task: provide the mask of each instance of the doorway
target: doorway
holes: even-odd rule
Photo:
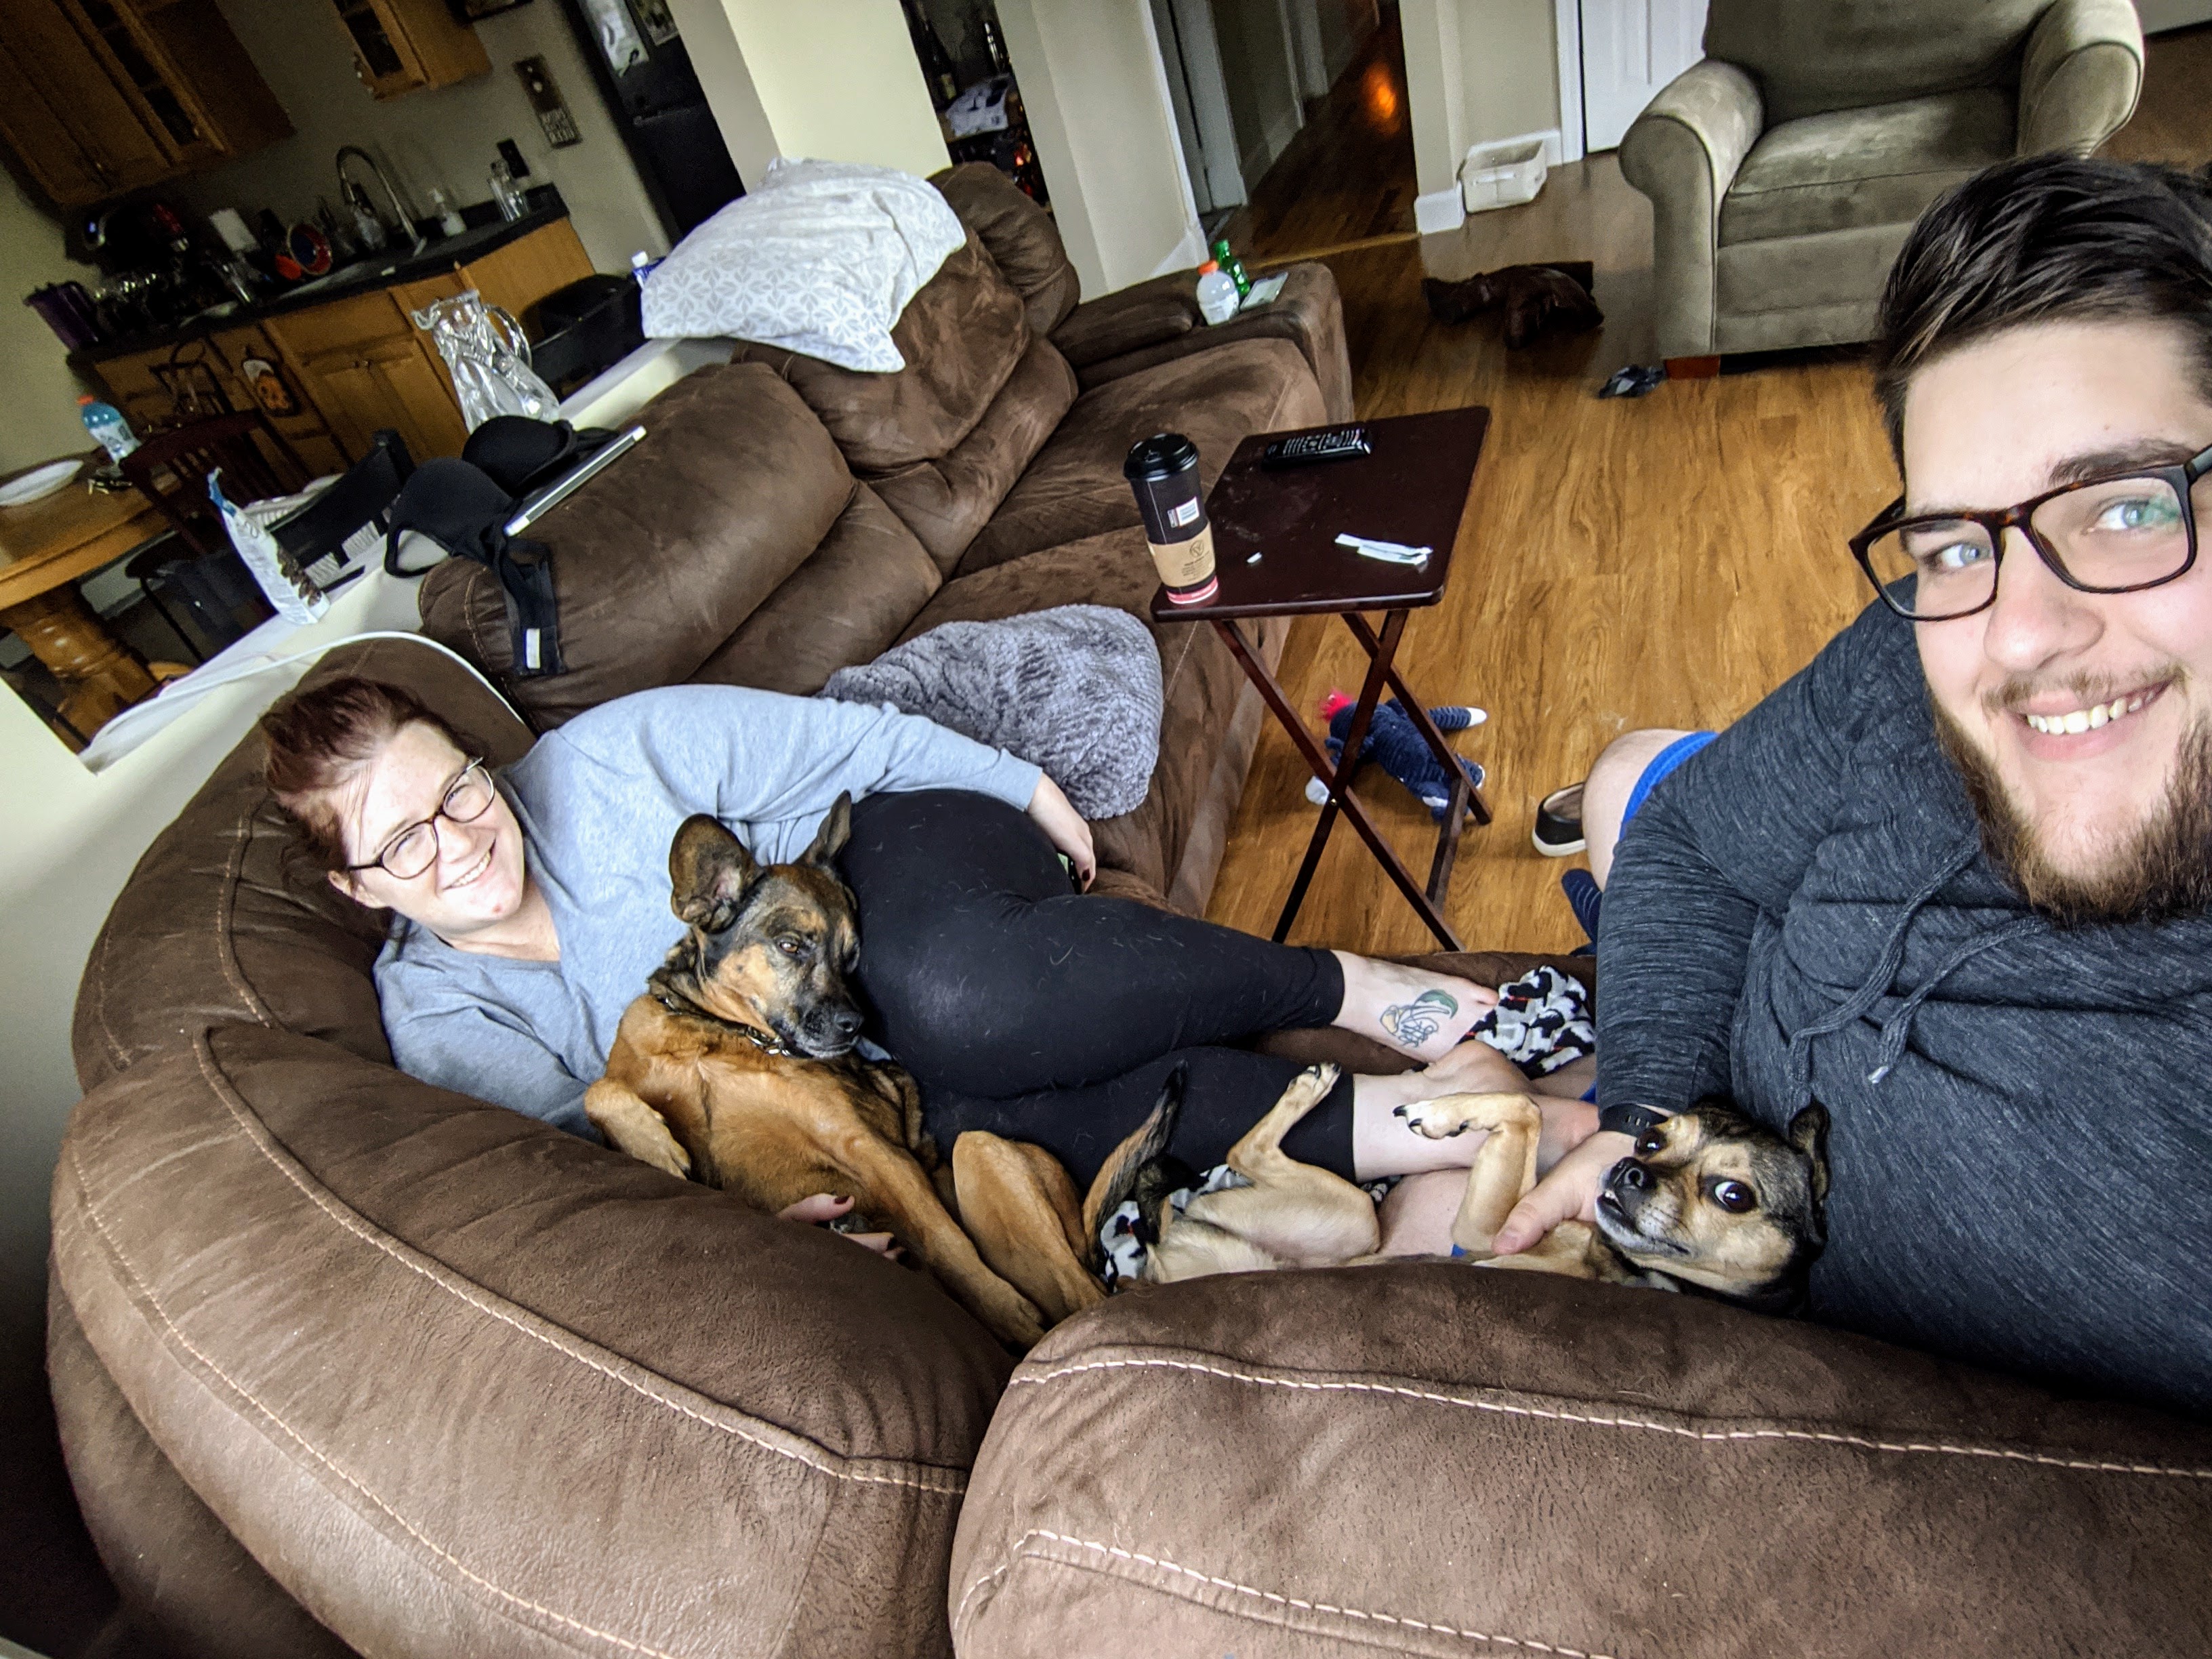
[[[1562,63],[1562,81],[1573,71],[1579,91],[1581,142],[1578,149],[1569,134],[1569,155],[1617,149],[1628,127],[1663,87],[1700,59],[1707,0],[1560,0],[1560,35],[1564,48],[1571,32],[1579,46],[1575,64]],[[1563,108],[1563,117],[1571,124],[1572,112]]]
[[[602,97],[672,244],[744,191],[665,0],[560,0]]]

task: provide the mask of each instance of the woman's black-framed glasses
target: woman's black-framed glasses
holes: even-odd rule
[[[2193,566],[2198,546],[2191,490],[2212,469],[2212,447],[2187,461],[2164,466],[2130,469],[2062,486],[2009,507],[1994,511],[1901,518],[1901,497],[1850,541],[1854,556],[1885,603],[1898,614],[1915,622],[1948,620],[1979,612],[1994,603],[2007,530],[2018,526],[2046,567],[2067,586],[2086,592],[2121,594],[2176,580]]]
[[[489,808],[496,793],[482,758],[471,758],[449,785],[436,811],[396,831],[374,859],[343,866],[349,873],[380,866],[397,880],[411,880],[422,875],[437,860],[439,848],[435,822],[441,817],[458,823],[471,822],[482,817]]]

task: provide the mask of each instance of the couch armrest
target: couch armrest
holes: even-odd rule
[[[1194,276],[1191,272],[1176,272],[1156,277],[1077,305],[1048,337],[1079,374],[1093,364],[1174,340],[1205,326],[1196,302]]]
[[[2132,115],[2142,85],[2144,46],[2140,21],[2131,0],[2059,0],[2040,16],[2030,35],[2022,69],[2017,125],[2016,153],[2024,155],[2057,150],[2088,155]]]
[[[1196,307],[1194,274],[1187,271],[1159,277],[1080,307],[1052,337],[1077,368],[1079,382],[1085,390],[1196,352],[1243,339],[1285,338],[1299,347],[1321,386],[1328,420],[1346,422],[1353,416],[1351,370],[1338,288],[1327,265],[1304,262],[1286,268],[1285,286],[1274,301],[1218,325],[1206,326]],[[1093,307],[1109,307],[1125,301],[1121,310],[1086,320],[1074,343],[1091,355],[1079,356],[1062,339]],[[1169,331],[1164,325],[1172,307],[1186,310],[1190,325]],[[1141,337],[1147,319],[1160,324],[1150,338]],[[1115,349],[1099,349],[1110,341]]]
[[[1708,58],[1692,66],[1663,88],[1625,134],[1619,153],[1623,176],[1653,202],[1655,283],[1659,349],[1664,357],[1705,356],[1716,351],[1715,262],[1720,205],[1741,165],[1764,129],[1764,109],[1759,88],[1750,74],[1735,65]]]

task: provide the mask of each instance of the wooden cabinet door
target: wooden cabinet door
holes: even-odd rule
[[[226,390],[234,407],[241,409],[258,408],[317,475],[343,471],[353,458],[342,452],[310,393],[258,327],[245,326],[211,337],[211,361],[219,365],[226,378]],[[272,385],[263,374],[248,374],[249,363],[266,363],[276,378]]]
[[[353,52],[356,76],[374,98],[382,100],[417,90],[450,85],[489,72],[489,60],[473,29],[456,22],[441,0],[326,0],[332,6]]]
[[[467,435],[444,379],[412,338],[399,337],[366,343],[317,356],[301,363],[301,374],[340,443],[352,454],[366,454],[375,430],[388,427],[398,430],[416,460],[458,454]]]
[[[82,206],[168,177],[178,164],[176,152],[149,125],[137,105],[117,82],[103,54],[57,0],[5,0],[0,6],[0,52],[13,59],[15,76],[33,88],[30,97],[0,100],[0,125],[39,182],[51,188],[58,204]]]

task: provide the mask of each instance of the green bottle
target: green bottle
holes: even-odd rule
[[[1226,236],[1216,240],[1211,251],[1224,272],[1229,275],[1236,283],[1240,300],[1249,294],[1253,283],[1239,258],[1235,253]]]

